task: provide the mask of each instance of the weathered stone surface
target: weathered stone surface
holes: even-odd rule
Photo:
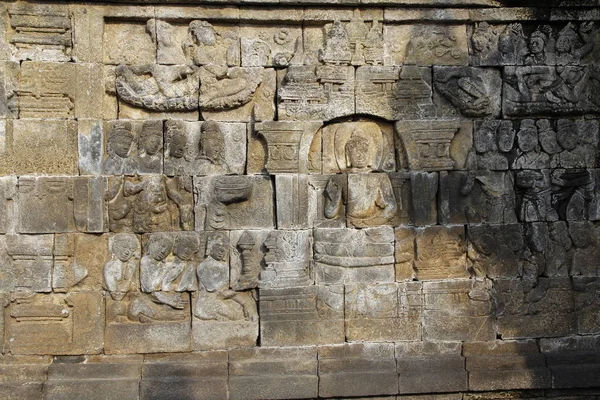
[[[208,352],[185,354],[148,355],[144,357],[140,387],[140,398],[145,400],[162,399],[226,399],[228,387],[228,373],[227,352]]]
[[[368,396],[398,393],[398,378],[394,356],[394,345],[390,343],[360,343],[355,344],[347,344],[336,346],[326,346],[320,347],[318,352],[319,360],[319,397],[344,396]]]
[[[102,172],[107,175],[162,174],[163,170],[163,122],[149,120],[144,122],[138,121],[117,120],[106,122],[103,130],[105,134],[103,165]]]
[[[323,125],[319,122],[297,122],[275,121],[266,121],[255,125],[255,132],[249,132],[248,139],[248,173],[259,173],[265,170],[271,173],[321,173],[322,144],[321,142],[322,132],[318,129]]]
[[[347,122],[329,125],[323,128],[322,138],[323,142],[323,173],[363,173],[373,171],[382,171],[391,172],[395,171],[393,127],[388,124],[380,124],[370,121],[358,121],[354,122]]]
[[[597,355],[600,344],[599,336],[596,335],[592,336],[580,336],[552,339],[544,339],[540,340],[540,347],[542,352],[546,358],[548,367],[552,372],[552,382],[554,388],[591,387],[598,385],[598,372],[600,368],[598,361]]]
[[[68,5],[48,4],[23,4],[15,3],[8,8],[8,15],[10,22],[7,26],[6,39],[10,44],[11,58],[18,60],[51,61],[71,61],[72,43],[72,23]]]
[[[312,238],[309,231],[292,231],[280,230],[270,232],[263,243],[266,251],[263,259],[264,267],[260,274],[260,281],[259,286],[263,288],[298,287],[310,285],[313,283],[311,267],[312,251]]]
[[[405,65],[401,67],[395,66],[363,66],[356,69],[356,113],[362,113],[374,115],[390,120],[425,118],[432,117],[435,113],[432,95],[431,68]]]
[[[18,181],[18,191],[17,195],[18,207],[18,233],[57,233],[78,231],[89,232],[104,232],[106,227],[104,211],[104,198],[100,195],[104,189],[104,183],[101,178],[87,177],[45,177],[19,176]],[[38,214],[38,210],[45,210],[44,214]]]
[[[277,79],[275,70],[271,68],[261,68],[257,67],[243,68],[235,67],[227,69],[213,68],[209,65],[200,68],[200,78],[201,82],[200,93],[200,111],[204,120],[230,121],[241,121],[245,122],[256,121],[269,121],[275,119],[275,98],[277,91]]]
[[[18,116],[18,99],[16,95],[16,91],[18,87],[19,71],[20,64],[15,62],[0,62],[0,118],[12,118]]]
[[[246,124],[217,123],[213,121],[201,122],[189,122],[173,120],[168,120],[165,125],[164,171],[166,175],[196,175],[244,174],[246,158]]]
[[[104,399],[108,396],[121,396],[125,398],[137,398],[139,393],[139,383],[142,372],[142,356],[105,356],[101,355],[81,357],[75,360],[56,358],[48,369],[48,379],[44,385],[44,398],[53,399],[83,398],[96,400]]]
[[[371,174],[348,174],[348,198],[346,206],[347,219],[347,223],[349,227],[366,228],[389,224],[397,214],[398,210],[398,206],[396,197],[389,176],[384,173],[375,173]]]
[[[103,288],[109,292],[110,296],[113,300],[121,300],[129,291],[133,291],[140,288],[139,279],[139,261],[141,257],[141,251],[139,239],[136,235],[127,233],[120,233],[108,237],[102,253],[96,255],[95,261],[99,259],[105,261],[102,272],[102,278]],[[86,245],[84,247],[85,255],[89,255],[90,253]]]
[[[408,64],[413,65],[468,65],[469,55],[467,47],[467,32],[464,25],[411,25],[386,25],[384,29],[384,38],[388,44],[387,51],[396,65]]]
[[[148,232],[182,230],[192,230],[194,226],[193,199],[193,191],[192,178],[188,176],[178,176],[170,179],[163,175],[126,177],[120,176],[106,179],[107,189],[105,195],[108,211],[108,224],[111,232]]]
[[[469,276],[467,269],[467,256],[464,227],[460,226],[445,227],[441,226],[432,226],[417,230],[415,237],[416,256],[414,264],[414,274],[420,280],[444,279],[459,278],[465,278]],[[403,228],[397,228],[396,233],[398,238],[398,230]]]
[[[278,118],[283,121],[288,120],[327,120],[342,116],[354,114],[355,110],[354,93],[355,89],[354,68],[342,66],[324,65],[315,66],[307,65],[290,66],[287,70],[277,93]]]
[[[344,229],[314,229],[314,246],[315,274],[317,284],[334,284],[356,282],[375,283],[394,282],[394,233],[392,228],[387,226],[360,230]]]
[[[6,350],[14,354],[97,354],[101,352],[103,347],[104,315],[104,300],[101,292],[76,292],[65,294],[29,294],[25,292],[16,292],[10,295],[10,302],[5,309],[5,344]]]
[[[498,332],[505,338],[550,337],[566,336],[576,332],[576,316],[574,312],[574,295],[571,282],[568,278],[541,278],[536,281],[528,279],[518,280],[496,280],[494,284],[498,306]]]
[[[78,119],[77,123],[78,159],[79,173],[82,175],[100,175],[103,171],[103,148],[105,131],[104,124],[101,120],[91,119]]]
[[[0,292],[8,292],[22,290],[37,292],[51,292],[52,286],[53,252],[54,240],[53,235],[38,235],[34,236],[18,235],[2,235],[0,238],[0,255],[3,267],[0,271]]]
[[[4,355],[0,357],[0,397],[8,399],[42,399],[42,386],[46,379],[48,367],[52,359],[48,356],[24,356]]]
[[[600,279],[593,277],[572,277],[574,293],[575,308],[577,311],[577,332],[580,334],[592,334],[597,331],[600,324],[600,317],[597,312],[599,299],[598,295],[600,290]]]
[[[229,399],[292,399],[317,398],[319,379],[318,374],[317,349],[314,347],[284,348],[260,348],[244,350],[233,350],[229,352]]]
[[[259,306],[260,320],[261,344],[267,346],[312,345],[344,342],[344,287],[340,285],[324,286],[319,285],[303,287],[279,289],[261,289]]]
[[[485,223],[494,224],[509,224],[517,221],[515,213],[515,192],[512,175],[508,172],[494,171],[474,171],[466,172],[454,171],[454,172],[440,172],[440,190],[438,203],[440,212],[440,222],[446,224]]]
[[[347,190],[348,180],[347,175],[341,174],[334,175],[276,175],[277,227],[281,229],[294,229],[335,227],[340,228],[346,226],[346,202],[348,198]]]
[[[17,119],[3,121],[2,132],[3,149],[0,164],[0,173],[21,175],[32,174],[63,175],[77,174],[78,153],[77,146],[77,125],[74,121],[64,120]]]
[[[196,196],[195,217],[197,230],[274,228],[274,212],[272,183],[268,177],[254,176],[220,176],[218,177],[205,177],[194,179],[194,189]]]
[[[520,267],[520,259],[526,249],[523,228],[521,224],[493,225],[470,225],[468,228],[468,251],[467,255],[468,259],[470,272],[478,276],[486,276],[492,278],[515,278],[522,274]]]
[[[131,292],[119,300],[106,299],[105,354],[114,354],[173,352],[191,351],[192,347],[191,342],[191,312],[189,294],[185,293],[179,296],[181,301],[173,307],[163,303],[155,303],[150,294]]]
[[[462,344],[455,342],[404,342],[395,345],[395,354],[399,378],[399,393],[421,393],[467,391],[467,372],[464,367],[465,361],[461,354]]]
[[[436,204],[438,189],[439,175],[434,172],[432,173],[417,171],[410,172],[412,200],[412,222],[417,226],[437,224],[438,218],[438,214]]]
[[[344,302],[345,312],[345,322],[346,340],[351,341],[382,341],[421,340],[422,294],[422,284],[418,282],[403,282],[403,283],[359,284],[352,283],[345,285],[345,298]]]
[[[434,101],[438,109],[438,114],[446,116],[487,117],[495,117],[500,115],[501,107],[501,99],[500,92],[496,88],[500,87],[502,81],[499,71],[488,69],[469,67],[434,67],[433,80],[435,88]]]
[[[550,371],[546,368],[545,357],[541,354],[535,341],[495,341],[466,343],[463,347],[463,354],[466,358],[466,368],[469,374],[469,390],[493,390],[547,388],[551,386],[551,380]]]
[[[491,340],[495,338],[495,331],[492,311],[493,306],[492,302],[491,283],[484,280],[466,280],[450,280],[423,282],[424,305],[423,318],[423,337],[427,340]]]
[[[302,57],[303,48],[302,35],[302,29],[298,26],[288,26],[284,25],[274,26],[246,25],[240,27],[241,47],[241,58],[242,66],[247,67],[285,67],[289,65],[295,57]]]
[[[101,64],[71,63],[41,62],[34,62],[24,61],[21,65],[19,83],[17,91],[19,118],[98,118],[102,117],[103,106],[99,106],[99,100],[103,98],[104,89],[102,83],[103,70]],[[83,86],[87,90],[80,90]]]
[[[439,121],[435,120],[427,121],[414,120],[416,121],[402,121],[395,124],[396,139],[400,154],[406,157],[406,162],[400,162],[399,169],[403,169],[433,171],[459,169],[464,169],[468,153],[472,146],[472,126],[458,121]]]

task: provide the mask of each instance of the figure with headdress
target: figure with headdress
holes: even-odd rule
[[[118,175],[131,174],[135,171],[134,162],[129,157],[132,150],[132,146],[134,139],[130,122],[117,121],[112,125],[112,129],[110,130],[107,142],[107,150],[108,156],[104,162],[104,173]]]
[[[225,161],[225,143],[224,136],[218,123],[214,121],[206,121],[201,125],[200,136],[198,146],[197,167],[194,172],[205,175],[220,174],[226,174],[230,172],[227,164]]]
[[[138,140],[138,152],[133,161],[136,167],[137,173],[162,173],[162,154],[161,154],[163,134],[162,129],[162,121],[144,121]]]

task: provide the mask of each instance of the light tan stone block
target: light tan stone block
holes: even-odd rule
[[[154,64],[156,60],[156,44],[152,42],[151,36],[149,33],[149,25],[142,22],[134,22],[130,21],[126,22],[107,20],[104,25],[103,40],[103,62],[106,64],[129,64],[133,65]]]

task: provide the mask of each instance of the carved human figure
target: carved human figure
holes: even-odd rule
[[[114,123],[111,130],[110,130],[107,142],[107,150],[108,156],[104,163],[104,173],[117,175],[130,174],[134,172],[134,162],[129,157],[132,147],[134,137],[132,130],[131,123],[118,121]]]
[[[524,170],[516,173],[515,185],[520,195],[520,203],[518,207],[518,212],[519,220],[527,222],[536,221],[554,221],[558,219],[555,211],[551,208],[550,201],[549,185],[544,176],[541,172],[532,170]]]
[[[346,166],[349,172],[368,172],[372,169],[371,160],[369,160],[370,146],[370,142],[366,138],[364,133],[359,127],[353,131],[351,138],[347,142],[345,146]]]
[[[191,232],[187,233],[182,232],[176,236],[173,248],[174,259],[167,262],[165,274],[162,281],[162,291],[174,291],[178,292],[189,291],[194,291],[197,289],[196,274],[196,255],[199,250],[199,240],[196,234]]]
[[[357,227],[362,227],[375,226],[385,224],[391,220],[397,213],[397,204],[395,195],[388,175],[384,173],[378,173],[376,174],[357,174],[349,176],[347,215],[350,222]]]
[[[216,233],[209,236],[207,240],[206,257],[197,267],[197,274],[199,287],[194,312],[195,317],[202,320],[227,321],[248,320],[255,321],[258,316],[255,301],[249,293],[239,293],[229,289],[229,266],[227,260],[227,251],[229,244],[225,236]]]
[[[557,123],[556,139],[558,144],[563,150],[554,156],[552,167],[575,168],[583,168],[589,165],[588,163],[593,163],[594,157],[593,150],[590,151],[584,146],[581,143],[585,136],[578,128],[574,120],[560,119]]]
[[[572,23],[568,23],[559,33],[555,45],[555,52],[557,64],[561,65],[568,64],[577,63],[593,49],[594,44],[592,40],[594,33],[594,26],[593,22],[587,22],[580,25],[578,33],[575,29],[575,27]]]
[[[333,23],[326,36],[325,44],[325,48],[320,51],[319,58],[327,64],[344,64],[349,63],[352,57],[352,53],[350,47],[350,42],[346,30],[340,21],[336,19]]]
[[[187,37],[183,45],[184,53],[187,59],[196,65],[218,64],[225,65],[235,65],[236,51],[233,41],[217,33],[213,26],[209,22],[198,20],[194,20],[189,23]]]
[[[435,85],[439,92],[444,96],[466,116],[470,116],[479,117],[488,115],[492,113],[490,96],[481,74],[474,69],[463,67],[464,68],[441,69],[434,74]]]
[[[536,122],[538,128],[539,136],[539,141],[542,148],[547,154],[552,155],[559,152],[561,149],[557,141],[557,134],[552,127],[549,120],[545,119],[541,119]]]
[[[132,199],[125,196],[125,181],[124,177],[120,176],[108,180],[108,187],[105,195],[105,199],[108,203],[108,210],[109,226],[111,231],[128,231],[132,230],[132,219],[131,217],[133,208]]]
[[[528,46],[529,54],[525,57],[524,62],[525,65],[544,65],[548,61],[547,59],[546,50],[551,32],[551,28],[550,30],[549,27],[539,27],[529,36]]]
[[[494,38],[498,35],[490,26],[487,22],[481,22],[476,24],[474,30],[471,41],[473,48],[476,52],[483,53],[491,51],[494,42]]]
[[[519,62],[521,58],[527,51],[527,46],[523,32],[522,25],[519,23],[514,23],[508,25],[498,38],[498,49],[504,61],[511,63]]]
[[[146,253],[142,258],[140,264],[140,276],[141,290],[146,293],[150,293],[153,300],[158,303],[165,304],[175,309],[181,309],[185,308],[186,300],[182,293],[162,291],[163,287],[163,282],[167,273],[167,258],[173,250],[173,239],[169,234],[163,233],[156,233],[149,236]]]
[[[500,170],[508,170],[508,161],[506,157],[499,153],[499,149],[497,137],[498,127],[499,125],[497,121],[491,120],[489,121],[484,121],[480,128],[475,131],[474,146],[477,153],[477,168],[481,169]],[[504,137],[503,144],[507,141],[509,140]],[[510,148],[512,148],[512,142],[511,140]]]
[[[534,120],[530,119],[526,119],[521,121],[520,131],[517,134],[517,141],[519,149],[518,155],[513,162],[512,169],[542,169],[550,167],[550,159],[549,155],[541,151],[538,138],[538,131]]]
[[[561,220],[574,221],[587,220],[590,204],[595,198],[595,180],[588,170],[584,169],[557,169],[552,171],[552,202],[558,213]]]
[[[108,290],[113,300],[121,301],[130,289],[137,269],[136,251],[138,250],[138,240],[134,234],[120,233],[113,237],[111,249],[111,260],[106,263],[104,269],[104,280],[106,289]]]
[[[223,134],[218,123],[214,121],[207,121],[202,124],[201,128],[200,139],[198,145],[198,153],[197,160],[199,164],[199,169],[205,174],[211,175],[214,174],[226,174],[230,172],[228,166],[225,161],[225,142]]]
[[[162,130],[162,121],[144,121],[138,140],[138,152],[133,160],[137,173],[162,173],[161,164],[162,159],[161,154],[163,133]]]

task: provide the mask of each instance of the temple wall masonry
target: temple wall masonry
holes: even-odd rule
[[[600,2],[587,0],[521,6],[496,0],[462,0],[214,1],[201,5],[170,0],[161,5],[144,2],[0,2],[0,399],[140,399],[144,400],[369,398],[422,400],[551,399],[600,400]]]

